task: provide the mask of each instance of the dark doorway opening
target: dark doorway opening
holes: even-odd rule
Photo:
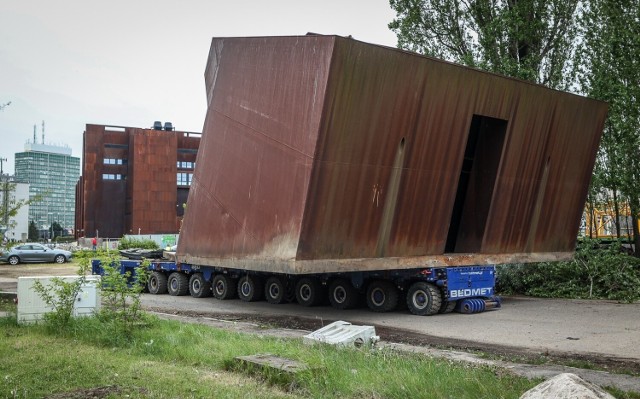
[[[508,121],[479,115],[473,115],[461,170],[445,248],[446,253],[471,253],[480,251],[482,244],[492,197],[503,147]]]

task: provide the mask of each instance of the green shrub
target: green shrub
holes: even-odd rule
[[[60,329],[65,330],[71,323],[76,300],[86,281],[86,276],[87,272],[90,268],[90,257],[82,255],[76,255],[76,259],[79,263],[78,278],[71,281],[65,281],[64,279],[57,277],[52,278],[50,284],[44,285],[41,281],[37,280],[34,282],[33,289],[44,302],[54,310],[44,315],[45,321],[52,329],[56,330]]]
[[[159,249],[158,245],[155,241],[148,239],[124,238],[119,241],[118,248],[120,250],[135,248],[149,249],[153,250],[155,249]]]
[[[135,269],[133,275],[129,270],[122,274],[119,258],[116,252],[106,252],[99,257],[103,271],[101,288],[102,308],[98,315],[98,319],[105,324],[105,328],[112,330],[114,334],[128,339],[132,337],[136,326],[143,324],[145,314],[141,310],[140,294],[144,291],[149,275],[149,260],[142,261]]]
[[[521,294],[542,297],[607,299],[632,302],[640,299],[640,259],[626,254],[619,242],[613,242],[610,246],[602,247],[596,240],[584,239],[579,244],[573,260],[568,262],[552,262],[532,264],[501,265],[497,267],[497,282],[496,291],[502,294]]]

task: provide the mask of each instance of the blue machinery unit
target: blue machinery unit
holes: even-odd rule
[[[387,271],[328,273],[313,275],[289,275],[177,263],[166,261],[153,261],[148,268],[152,272],[147,286],[151,294],[190,295],[197,297],[214,296],[219,299],[239,298],[246,302],[264,299],[273,304],[295,301],[306,307],[324,303],[327,296],[332,306],[339,309],[355,308],[364,298],[371,311],[382,312],[393,310],[404,301],[409,311],[417,315],[430,315],[455,311],[467,314],[476,313],[501,307],[500,299],[494,296],[495,278],[495,266],[440,267]],[[135,281],[136,270],[142,262],[137,260],[121,260],[119,270],[121,274],[130,273],[131,282]],[[92,264],[92,274],[103,274],[104,270],[97,259]]]

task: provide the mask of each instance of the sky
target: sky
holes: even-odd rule
[[[386,27],[395,17],[388,0],[229,0],[225,1],[211,0],[0,0],[0,105],[11,103],[0,111],[0,158],[6,158],[2,172],[12,174],[14,170],[14,153],[24,151],[25,142],[33,140],[35,124],[38,144],[42,139],[42,124],[44,120],[45,144],[70,146],[73,156],[81,157],[83,132],[86,124],[141,127],[151,127],[154,121],[171,122],[177,130],[195,132],[202,131],[206,109],[204,73],[211,37],[303,35],[307,33],[350,35],[360,41],[396,47],[396,35]]]

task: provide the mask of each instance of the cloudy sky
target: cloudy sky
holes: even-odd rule
[[[14,153],[23,151],[25,142],[33,139],[33,126],[37,124],[37,141],[41,141],[43,120],[45,124],[45,143],[70,146],[74,156],[81,156],[82,134],[87,123],[140,127],[150,127],[155,120],[171,121],[178,130],[201,132],[206,109],[204,80],[203,76],[211,38],[218,36],[248,36],[303,35],[309,32],[325,34],[351,35],[357,40],[391,46],[396,46],[396,37],[386,26],[395,16],[387,0],[229,0],[225,1],[211,0],[0,0],[0,104],[12,103],[0,111],[0,158],[7,158],[3,173],[14,173]]]

